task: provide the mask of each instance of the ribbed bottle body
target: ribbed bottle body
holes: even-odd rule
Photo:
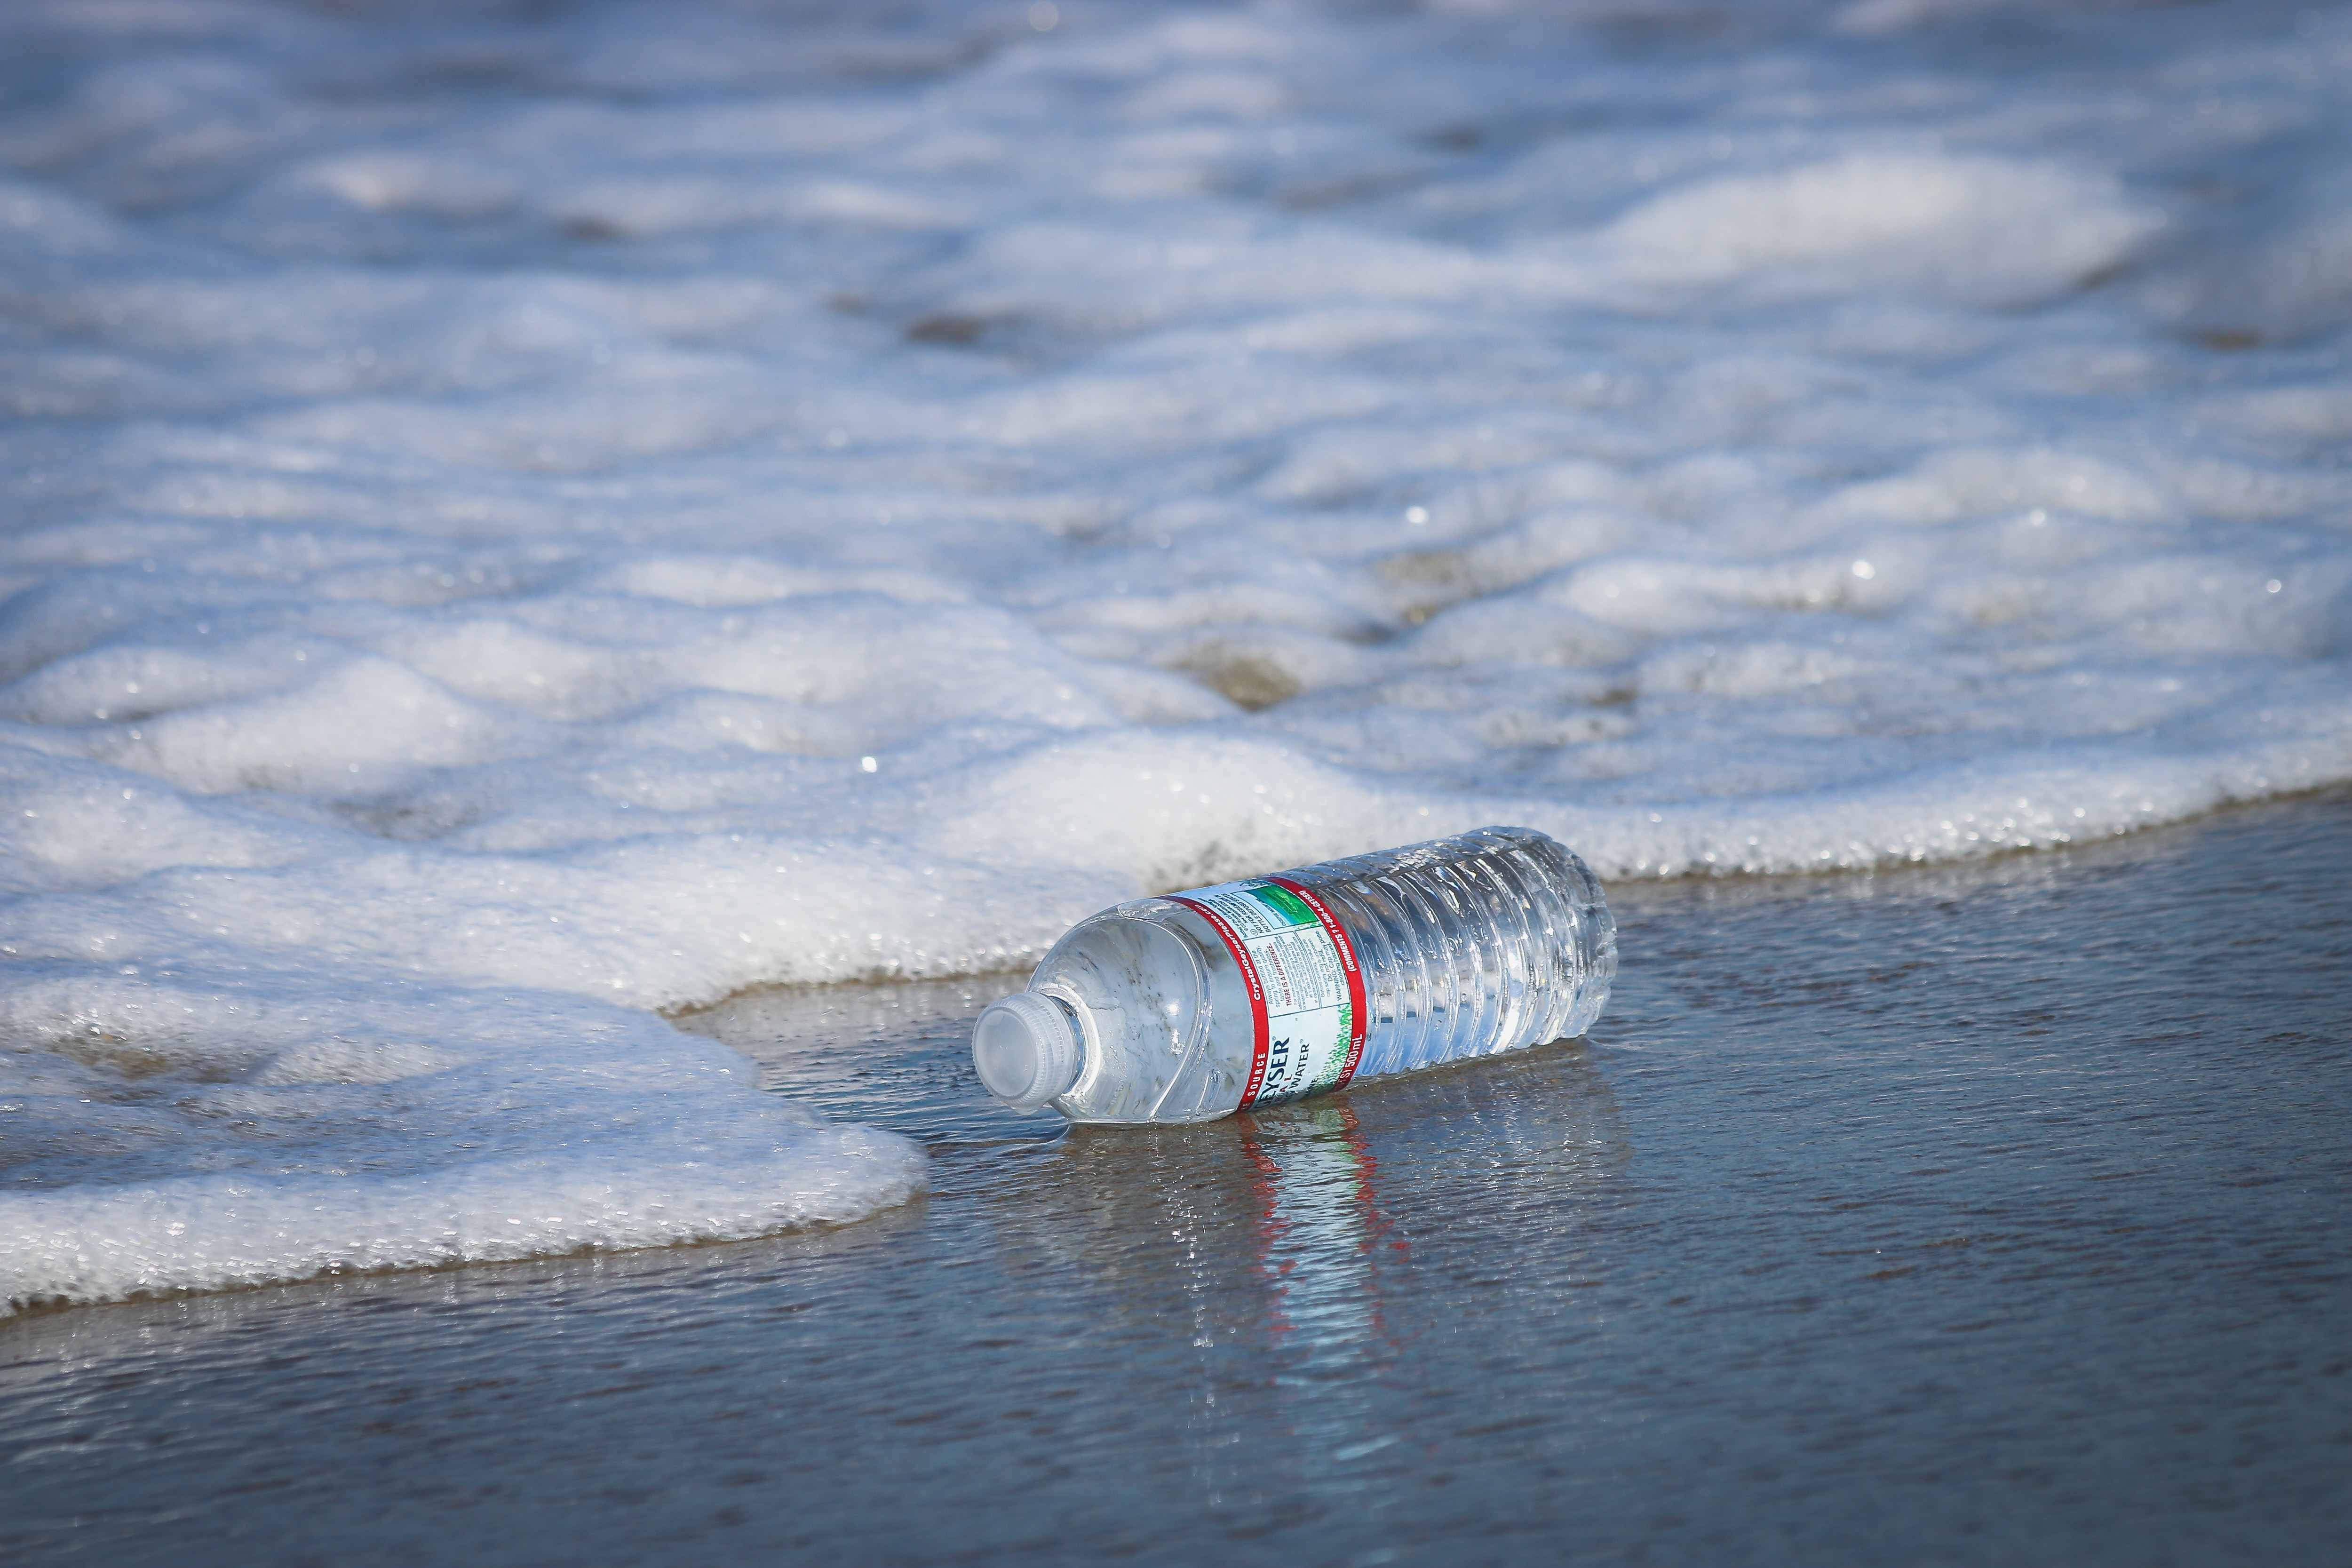
[[[1471,1056],[1580,1036],[1601,1016],[1616,970],[1616,931],[1600,885],[1578,857],[1545,835],[1523,828],[1495,827],[1384,852],[1319,864],[1286,875],[1318,892],[1342,916],[1364,972],[1370,1015],[1365,1047],[1354,1077],[1408,1070]]]
[[[1348,1081],[1580,1035],[1602,1012],[1616,969],[1615,930],[1599,883],[1573,853],[1533,829],[1496,827],[1235,883],[1121,904],[1075,926],[1041,963],[1028,987],[1055,1004],[1027,1010],[1034,1023],[982,1020],[1016,1048],[1037,1028],[1041,1064],[1050,1056],[1066,1079],[1049,1083],[1015,1050],[1018,1070],[992,1063],[998,1082],[1035,1085],[1019,1104],[1047,1103],[1075,1121],[1194,1121],[1322,1091]]]

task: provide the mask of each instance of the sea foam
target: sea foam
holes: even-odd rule
[[[2157,11],[1979,5],[1751,5],[1693,31],[1673,7],[1502,5],[1364,16],[1343,8],[1068,5],[1040,33],[1019,6],[818,10],[593,5],[548,21],[455,3],[350,15],[237,0],[170,14],[15,5],[0,47],[28,68],[0,111],[0,485],[11,522],[0,555],[0,1302],[60,1301],[852,1221],[921,1189],[922,1157],[905,1138],[817,1121],[660,1015],[752,985],[1016,970],[1073,921],[1115,900],[1509,821],[1554,833],[1607,878],[1849,868],[2080,841],[2352,776],[2352,349],[2351,20],[2341,6]]]

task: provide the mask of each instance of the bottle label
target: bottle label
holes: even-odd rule
[[[1297,882],[1274,878],[1235,882],[1167,897],[1202,915],[1215,929],[1239,968],[1250,998],[1255,1037],[1254,1060],[1239,1109],[1308,1096],[1346,1084],[1360,1061],[1367,1023],[1363,981],[1356,954],[1345,930],[1316,893]]]

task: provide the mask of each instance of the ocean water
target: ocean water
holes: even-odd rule
[[[368,1269],[748,1235],[886,1210],[929,1179],[915,1142],[762,1092],[743,1057],[664,1019],[755,984],[956,977],[1024,966],[1071,921],[1117,900],[1509,821],[1554,833],[1608,879],[1868,868],[2081,842],[2352,775],[2352,11],[2339,4],[2158,7],[1967,0],[1392,5],[198,4],[21,0],[0,16],[0,1309]]]
[[[1356,1084],[1338,1095],[1186,1128],[1076,1128],[1007,1113],[970,1092],[964,1034],[992,987],[966,979],[751,992],[686,1020],[751,1054],[773,1091],[923,1141],[934,1170],[928,1194],[861,1225],[732,1243],[370,1276],[28,1314],[0,1324],[0,1558],[17,1564],[979,1563],[1969,1565],[1990,1568],[2336,1568],[2352,1525],[2352,794],[2338,792],[2049,854],[1854,875],[1634,885],[1619,901],[1629,945],[1616,1005],[1584,1040]]]

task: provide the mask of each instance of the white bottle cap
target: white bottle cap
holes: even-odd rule
[[[1032,1110],[1067,1090],[1078,1079],[1083,1058],[1083,1039],[1076,1017],[1066,1003],[1040,993],[1024,991],[1002,998],[984,1009],[975,1023],[972,1044],[973,1062],[982,1082],[992,1096],[1014,1110]]]

